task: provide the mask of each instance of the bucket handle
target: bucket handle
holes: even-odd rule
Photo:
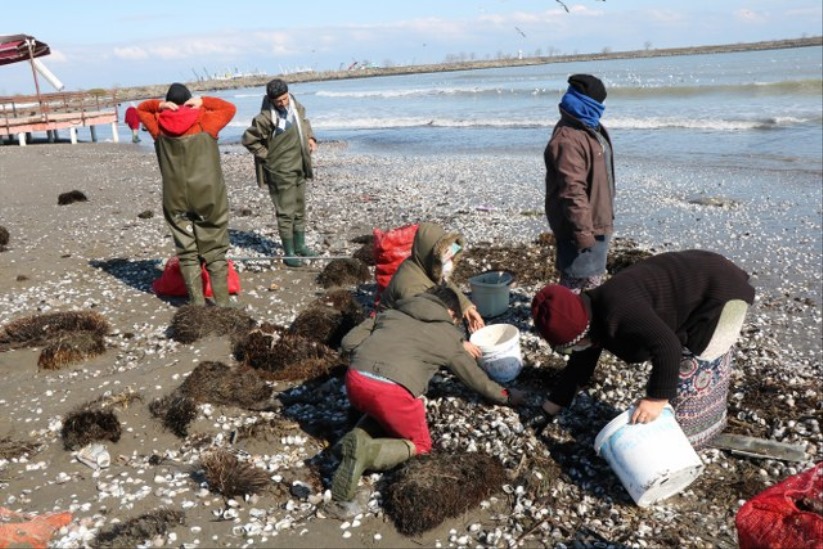
[[[480,275],[477,276],[481,276],[486,274],[497,273],[505,273],[511,276],[511,280],[508,285],[510,287],[514,286],[517,281],[516,273],[510,270],[506,269],[491,269],[478,274]]]

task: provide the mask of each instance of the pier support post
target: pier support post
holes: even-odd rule
[[[73,145],[77,144],[77,132],[76,127],[70,127],[69,130],[71,144]]]
[[[92,142],[96,143],[97,141],[96,128],[94,125],[90,125],[92,126],[89,126]]]
[[[111,124],[112,130],[113,142],[115,143],[119,143],[119,138],[118,127],[117,122],[112,122]]]
[[[26,144],[26,132],[22,132],[17,134],[18,142],[20,146],[25,146]]]

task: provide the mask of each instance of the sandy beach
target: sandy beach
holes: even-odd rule
[[[736,547],[734,517],[741,504],[761,490],[823,459],[820,268],[819,250],[804,260],[783,230],[760,230],[763,212],[757,204],[735,204],[665,188],[627,188],[621,198],[625,218],[619,250],[651,252],[726,243],[752,275],[759,294],[741,336],[730,398],[728,431],[803,446],[806,458],[798,462],[748,457],[716,449],[700,451],[706,470],[687,490],[650,509],[638,509],[592,444],[600,428],[642,393],[649,369],[606,359],[571,411],[548,425],[537,420],[537,403],[563,362],[531,331],[530,298],[548,280],[522,266],[549,262],[535,241],[547,229],[542,211],[542,160],[445,155],[433,157],[357,155],[334,142],[322,144],[315,158],[317,179],[309,184],[309,243],[328,257],[350,257],[362,247],[355,238],[425,219],[464,233],[474,254],[464,273],[506,267],[521,271],[506,314],[493,320],[519,326],[525,369],[514,385],[534,392],[529,405],[516,410],[488,405],[447,375],[434,379],[427,404],[435,447],[444,452],[492,455],[503,463],[509,478],[478,506],[414,537],[400,534],[381,503],[382,476],[364,476],[363,486],[372,489],[368,512],[346,523],[316,514],[335,461],[326,448],[352,424],[339,372],[319,381],[271,382],[284,397],[282,409],[255,411],[228,405],[200,404],[185,439],[172,434],[149,410],[150,402],[170,394],[204,360],[237,365],[229,337],[209,336],[185,345],[172,338],[170,323],[184,301],[154,296],[150,286],[175,250],[162,216],[160,180],[154,154],[134,145],[39,143],[24,147],[0,146],[0,224],[10,234],[4,252],[0,245],[0,331],[15,319],[63,311],[94,311],[110,323],[103,354],[50,371],[37,366],[42,346],[0,351],[0,507],[27,513],[72,512],[72,522],[53,535],[52,547],[105,546],[100,536],[143,514],[167,508],[184,516],[149,532],[145,539],[118,538],[157,547],[446,547],[469,546]],[[281,254],[270,198],[255,185],[251,157],[240,147],[227,147],[222,156],[231,207],[231,249],[243,287],[234,302],[259,325],[265,322],[288,328],[300,313],[329,290],[317,281],[328,260],[288,270],[276,257]],[[60,433],[66,416],[94,399],[109,399],[123,430],[117,441],[101,441],[111,456],[111,466],[96,471],[77,460],[76,450],[66,450]],[[224,498],[202,480],[202,456],[221,447],[269,474],[270,484],[257,496]],[[695,216],[711,218],[734,238],[730,242],[684,230]],[[667,226],[644,226],[641,214],[664,206],[680,212]],[[345,287],[369,311],[374,289],[373,280]],[[792,218],[796,210],[787,208],[778,222],[819,231],[820,218]],[[80,190],[89,200],[58,206],[58,194]],[[511,255],[489,251],[503,246]]]

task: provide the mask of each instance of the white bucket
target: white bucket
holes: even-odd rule
[[[683,490],[701,474],[704,466],[677,422],[672,407],[667,405],[657,419],[647,424],[629,424],[633,407],[618,416],[605,426],[596,437],[594,447],[597,453],[607,461],[637,505],[645,507],[669,497]]]
[[[514,380],[522,369],[522,359],[519,341],[520,333],[516,326],[505,324],[493,324],[485,327],[473,333],[470,337],[470,342],[476,345],[482,352],[479,362],[480,366],[486,371],[489,377],[500,383],[505,383]]]
[[[504,271],[489,271],[470,278],[469,281],[471,288],[472,301],[477,307],[479,314],[483,317],[493,317],[503,314],[509,307],[509,287],[514,278],[511,273]]]

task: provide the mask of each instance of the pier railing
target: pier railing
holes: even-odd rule
[[[24,96],[19,95],[6,97],[0,96],[0,136],[16,136],[21,145],[25,145],[28,136],[33,132],[45,132],[52,142],[60,129],[69,129],[72,143],[76,143],[76,128],[81,127],[90,127],[92,139],[96,141],[95,126],[101,124],[112,124],[112,133],[117,141],[118,101],[116,92],[109,90],[97,90],[88,92],[62,92]]]

